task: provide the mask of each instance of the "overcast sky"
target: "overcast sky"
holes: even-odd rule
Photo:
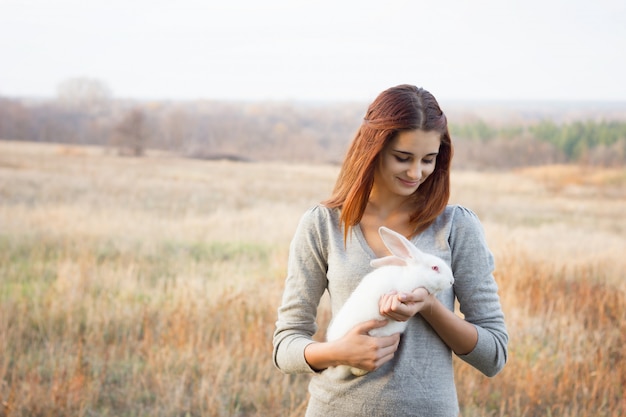
[[[353,1],[331,0],[300,1],[296,0],[0,0],[0,97],[54,97],[61,81],[76,77],[87,77],[106,82],[115,97],[146,99],[323,100],[369,100],[385,88],[404,82],[424,87],[440,98],[459,100],[626,100],[626,0],[429,0],[359,0]]]

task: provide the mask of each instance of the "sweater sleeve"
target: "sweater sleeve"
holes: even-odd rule
[[[454,216],[453,225],[450,236],[450,246],[452,250],[452,267],[455,278],[454,289],[459,302],[460,310],[466,320],[476,326],[478,334],[478,341],[473,351],[468,354],[458,356],[463,360],[477,369],[487,376],[493,376],[502,370],[507,360],[507,353],[508,335],[498,293],[498,288],[493,275],[494,267],[494,259],[486,243],[482,226],[477,217],[472,211],[462,207],[457,207]]]
[[[290,245],[287,272],[284,291],[281,305],[278,310],[278,317],[273,339],[273,360],[276,367],[285,373],[313,373],[314,371],[305,360],[304,351],[307,345],[313,342],[312,337],[317,330],[316,319],[318,305],[323,294],[327,287],[327,248],[328,238],[324,232],[323,223],[328,221],[322,209],[318,206],[307,211],[301,219]]]

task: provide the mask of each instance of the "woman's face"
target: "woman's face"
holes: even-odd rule
[[[418,188],[434,171],[441,140],[438,131],[409,130],[400,132],[387,146],[381,153],[379,163],[375,173],[374,183],[379,190],[386,189],[389,193],[405,196],[413,194]]]

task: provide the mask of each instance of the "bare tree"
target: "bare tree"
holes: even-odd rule
[[[136,108],[129,111],[115,127],[113,133],[112,142],[118,149],[118,153],[121,155],[142,156],[144,154],[148,136],[148,131],[144,112],[140,108]]]

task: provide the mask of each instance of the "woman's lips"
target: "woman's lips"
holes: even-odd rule
[[[419,185],[420,181],[412,181],[401,179],[403,178],[398,178],[399,181],[404,185],[408,187],[414,187]]]

